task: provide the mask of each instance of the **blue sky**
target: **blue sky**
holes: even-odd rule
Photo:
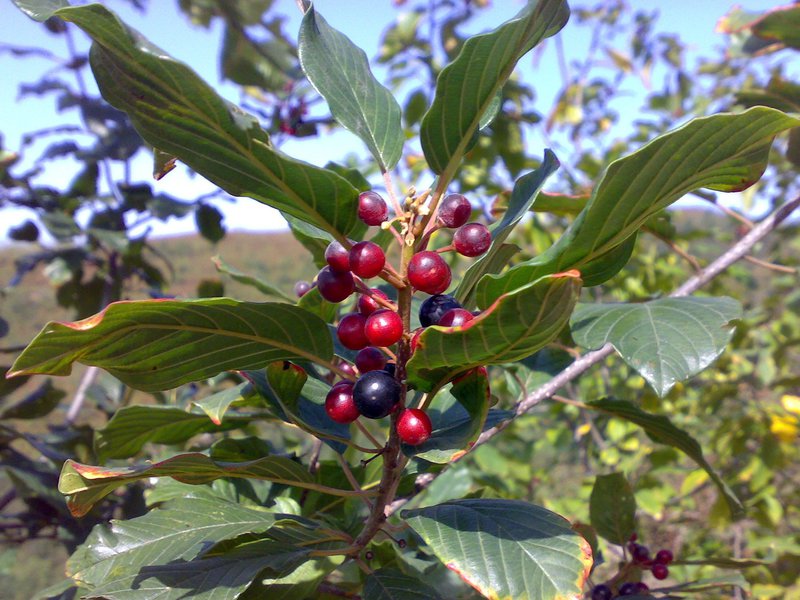
[[[208,30],[192,27],[178,11],[175,0],[150,0],[149,9],[143,14],[131,9],[126,2],[112,0],[104,3],[120,14],[123,19],[173,56],[189,64],[224,96],[236,103],[239,99],[237,87],[220,81],[218,66],[221,29],[216,25]],[[73,113],[55,114],[52,97],[29,97],[19,104],[16,100],[19,83],[37,81],[52,66],[51,62],[37,58],[19,59],[0,52],[0,112],[3,116],[0,126],[6,150],[19,148],[21,136],[29,130],[70,122],[78,124],[78,115]],[[630,3],[636,8],[659,11],[658,31],[680,34],[695,56],[713,54],[715,47],[723,45],[724,38],[714,32],[716,21],[733,6],[728,0],[687,0],[634,0]],[[342,31],[362,47],[369,56],[376,56],[382,31],[396,18],[399,11],[390,0],[316,0],[315,6],[331,25]],[[42,25],[30,20],[12,6],[10,0],[0,0],[0,43],[18,46],[43,46],[60,55],[65,55],[63,37],[48,34]],[[359,140],[347,132],[340,131],[313,141],[289,142],[281,148],[295,157],[317,164],[341,157],[348,151],[366,155]],[[235,204],[220,202],[228,228],[235,230],[266,230],[283,228],[284,224],[276,212],[252,200],[242,199]],[[522,78],[536,82],[539,110],[547,110],[561,83],[552,43],[548,44],[535,66],[528,57],[521,62]],[[154,190],[185,198],[213,189],[210,183],[177,170],[159,182],[153,182]],[[475,31],[491,29],[515,14],[524,3],[520,0],[494,0],[491,7],[473,27]],[[572,20],[560,35],[568,54],[579,56],[587,46],[586,32]],[[50,163],[40,182],[61,187],[68,182],[74,172],[74,164],[64,160]],[[287,15],[285,32],[295,36],[301,17],[294,0],[276,0],[274,10]],[[0,211],[0,240],[9,227],[30,216],[23,211]],[[170,234],[194,230],[191,218],[156,227],[155,234]],[[134,176],[146,180],[151,169],[151,158],[141,152],[134,164]],[[748,10],[763,10],[779,4],[771,1],[753,0],[738,3]],[[43,143],[25,152],[35,157],[47,145]],[[83,34],[76,32],[83,48],[89,47]]]

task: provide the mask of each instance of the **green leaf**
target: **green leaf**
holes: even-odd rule
[[[225,274],[240,283],[256,289],[265,295],[275,297],[291,303],[295,303],[295,298],[293,298],[276,287],[258,278],[240,271],[228,264],[224,262],[220,256],[216,256],[211,259],[218,272]]]
[[[51,17],[54,12],[61,8],[70,6],[68,0],[12,0],[15,5],[24,13],[34,20],[42,22]]]
[[[243,462],[217,461],[202,453],[185,453],[159,462],[116,468],[108,468],[81,464],[71,460],[65,462],[59,482],[59,491],[68,497],[68,505],[73,516],[83,516],[101,499],[120,486],[146,478],[168,476],[187,484],[203,484],[222,477],[242,477],[268,481],[315,490],[339,496],[352,496],[355,492],[324,487],[314,483],[313,478],[301,464],[289,458],[278,456],[270,456]]]
[[[299,35],[298,50],[301,67],[316,90],[325,98],[335,119],[344,127],[354,133],[364,141],[384,172],[394,167],[401,157],[404,138],[401,122],[401,109],[392,94],[376,80],[369,67],[369,61],[365,53],[343,34],[330,26],[321,15],[310,5],[303,18]]]
[[[188,497],[168,504],[141,517],[124,521],[113,521],[109,529],[102,525],[96,527],[85,542],[68,561],[68,572],[78,582],[90,588],[91,592],[87,597],[105,597],[110,599],[191,598],[234,598],[264,569],[283,571],[301,560],[309,552],[267,539],[253,547],[241,549],[226,555],[203,558],[210,545],[242,535],[267,532],[281,522],[294,521],[299,527],[302,523],[294,517],[252,509],[218,499]]]
[[[741,317],[742,309],[738,302],[730,298],[685,297],[681,298],[664,298],[637,304],[595,304],[579,305],[571,317],[572,335],[576,343],[588,349],[596,349],[610,342],[626,363],[639,372],[662,398],[678,381],[683,381],[703,370],[721,355],[733,335],[733,329],[730,322]]]
[[[752,32],[756,35],[762,38],[782,43],[792,48],[800,49],[800,7],[780,7],[768,12],[751,27]]]
[[[578,598],[592,566],[591,553],[587,542],[573,531],[565,519],[541,507],[519,501],[506,500],[469,499],[452,501],[425,508],[403,511],[402,515],[408,523],[425,541],[439,560],[482,594],[491,598],[512,598],[516,600],[546,600],[560,598]]]
[[[321,581],[346,559],[342,556],[308,559],[288,575],[280,577],[261,577],[241,596],[241,600],[262,600],[267,598],[271,600],[297,600],[301,598],[313,598]]]
[[[502,219],[491,226],[492,243],[487,252],[467,269],[454,295],[465,306],[472,306],[474,302],[474,288],[480,278],[487,273],[496,273],[509,263],[510,256],[505,241],[516,225],[527,213],[548,177],[556,171],[560,164],[554,153],[547,149],[540,167],[517,180],[512,191],[510,200]]]
[[[304,310],[287,304],[242,302],[224,298],[182,301],[170,300],[128,301],[113,303],[100,313],[86,319],[72,323],[49,322],[14,363],[10,375],[39,373],[68,375],[74,362],[98,366],[132,387],[146,391],[171,389],[185,383],[213,376],[225,370],[256,369],[274,360],[293,359],[308,360],[328,367],[333,354],[332,341],[324,321]]]
[[[188,67],[170,57],[123,23],[110,11],[98,4],[63,8],[42,16],[57,16],[74,23],[86,32],[94,41],[90,54],[91,66],[103,97],[115,107],[127,113],[139,134],[152,146],[180,159],[194,170],[234,196],[247,196],[313,224],[340,239],[361,225],[357,218],[357,190],[339,175],[286,156],[275,149],[255,117],[228,103]]]
[[[255,391],[250,383],[244,383],[239,385],[217,392],[206,397],[192,402],[192,404],[200,408],[215,425],[221,425],[225,414],[229,408],[243,406],[255,406],[261,408],[266,408],[260,397]]]
[[[441,464],[447,464],[455,460],[466,451],[482,431],[488,415],[490,394],[488,375],[485,368],[477,368],[465,374],[439,392],[427,410],[433,425],[432,435],[427,441],[417,446],[403,445],[403,452],[408,456],[415,456],[430,462]]]
[[[337,315],[338,307],[337,303],[332,303],[324,299],[320,293],[318,287],[315,286],[304,294],[297,302],[297,306],[309,312],[318,316],[327,323],[331,323]]]
[[[365,578],[363,592],[363,596],[371,600],[440,600],[441,597],[436,590],[419,579],[392,568],[381,568],[371,573]]]
[[[636,424],[642,428],[652,441],[673,447],[683,452],[705,470],[723,495],[731,512],[732,518],[737,519],[744,517],[744,507],[736,495],[714,470],[704,457],[702,449],[698,442],[683,430],[677,427],[665,416],[651,414],[643,411],[630,402],[610,399],[604,399],[599,401],[591,402],[586,405],[591,408]]]
[[[99,462],[104,462],[109,459],[121,459],[136,455],[149,442],[171,445],[181,443],[200,433],[225,431],[238,426],[244,426],[248,422],[228,422],[222,427],[211,422],[205,414],[190,413],[179,408],[164,406],[140,406],[134,405],[120,408],[106,425],[95,433],[95,448]]]
[[[659,589],[659,591],[667,593],[674,591],[679,593],[686,592],[696,592],[717,590],[718,588],[739,587],[746,591],[749,590],[750,585],[746,578],[740,573],[736,572],[732,573],[725,573],[714,576]]]
[[[66,395],[64,391],[53,387],[52,379],[46,379],[37,389],[18,402],[10,406],[4,408],[0,414],[0,420],[15,419],[37,419],[45,416],[57,407],[59,403]]]
[[[453,328],[433,326],[425,329],[419,339],[417,349],[407,365],[409,381],[422,390],[429,391],[451,379],[455,374],[477,366],[515,361],[527,357],[551,341],[565,325],[574,306],[581,288],[581,281],[576,272],[571,272],[545,277],[498,299],[493,305],[465,326]]]
[[[424,154],[431,169],[438,174],[447,173],[446,180],[452,177],[479,126],[514,69],[518,60],[545,38],[555,35],[566,23],[569,17],[569,9],[565,0],[531,0],[515,17],[489,33],[472,37],[465,42],[457,58],[438,75],[434,99],[421,124],[420,138]]]
[[[591,493],[589,505],[591,525],[597,533],[611,543],[623,546],[629,541],[636,528],[636,502],[634,494],[629,482],[621,472],[597,476]]]
[[[526,284],[543,275],[575,268],[580,270],[593,260],[608,253],[634,234],[648,218],[690,192],[702,187],[727,192],[744,190],[758,180],[766,167],[771,143],[777,133],[800,125],[800,120],[769,108],[756,107],[739,114],[721,114],[695,119],[675,130],[658,137],[630,155],[613,162],[606,170],[585,208],[558,241],[541,255],[518,265],[498,276],[486,276],[477,285],[478,306],[488,306],[502,294]],[[609,269],[606,278],[614,274]]]

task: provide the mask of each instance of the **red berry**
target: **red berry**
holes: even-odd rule
[[[452,296],[445,294],[438,294],[429,297],[420,304],[419,315],[420,324],[424,327],[438,324],[439,319],[448,311],[453,308],[461,308],[461,304]]]
[[[444,226],[450,228],[457,228],[465,224],[468,220],[472,211],[472,207],[468,199],[464,196],[460,194],[454,193],[446,196],[441,202],[438,213],[438,217]]]
[[[329,417],[335,422],[345,424],[355,421],[360,415],[353,399],[353,384],[348,382],[347,386],[343,384],[332,387],[326,396],[325,403],[325,410]]]
[[[454,327],[461,326],[473,320],[474,318],[473,314],[469,311],[462,308],[453,308],[446,312],[438,321],[437,325],[447,327]]]
[[[297,281],[294,287],[294,291],[297,297],[300,298],[304,296],[311,289],[312,285],[310,282],[301,280],[302,281]]]
[[[355,288],[355,284],[351,272],[336,272],[326,265],[319,273],[317,277],[317,286],[323,298],[328,301],[334,303],[341,302],[352,294]]]
[[[362,278],[369,278],[374,277],[380,273],[384,266],[385,262],[385,255],[380,246],[370,241],[363,241],[354,245],[351,250],[349,256],[349,263],[351,271]]]
[[[359,296],[357,304],[358,309],[361,314],[368,316],[377,310],[382,307],[374,298],[365,294]],[[383,292],[376,288],[369,288],[373,296],[377,296],[385,300],[388,300],[388,296]]]
[[[475,257],[485,253],[491,244],[491,234],[485,225],[478,223],[469,223],[459,228],[456,232],[453,239],[454,245],[458,253],[468,257]]]
[[[349,253],[339,241],[331,241],[327,248],[324,255],[326,261],[332,270],[339,272],[350,272]]]
[[[372,346],[386,347],[396,343],[402,337],[403,331],[403,326],[402,319],[398,313],[388,309],[381,309],[371,314],[367,319],[364,329],[367,338]]]
[[[361,220],[368,225],[375,226],[379,225],[388,218],[388,208],[382,197],[374,191],[366,191],[359,194],[358,215]]]
[[[655,562],[660,563],[666,565],[672,562],[674,559],[673,553],[670,550],[664,549],[658,551],[655,558]]]
[[[401,440],[405,443],[411,445],[417,445],[422,443],[430,438],[432,430],[432,424],[427,414],[422,409],[406,409],[399,416],[397,422],[397,432]]]
[[[360,350],[356,356],[355,363],[358,370],[361,374],[371,371],[383,369],[387,361],[386,356],[377,348],[369,346]]]
[[[653,575],[655,579],[662,580],[668,578],[669,572],[668,567],[664,564],[656,562],[651,569]]]
[[[365,328],[366,318],[359,313],[349,313],[342,318],[337,327],[337,336],[341,343],[347,348],[353,350],[359,350],[369,345],[369,341],[365,333]]]
[[[339,369],[343,372],[350,375],[355,376],[355,369],[351,363],[345,361],[341,361],[338,365]],[[351,384],[352,382],[347,381]]]
[[[451,279],[451,272],[449,267],[442,257],[435,252],[429,251],[423,251],[414,255],[409,262],[408,267],[408,277],[409,281],[414,288],[429,294],[440,294],[450,285]]]

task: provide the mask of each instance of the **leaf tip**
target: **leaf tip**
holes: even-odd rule
[[[556,273],[551,276],[554,278],[569,278],[580,279],[581,275],[580,271],[576,269],[571,269],[564,272]]]

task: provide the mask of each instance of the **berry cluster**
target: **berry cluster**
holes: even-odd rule
[[[623,565],[618,576],[611,580],[624,579],[625,574],[634,570],[638,573],[644,570],[650,570],[654,578],[658,580],[666,579],[670,573],[667,565],[673,561],[673,553],[667,549],[662,549],[657,552],[654,558],[650,555],[649,549],[645,546],[636,542],[638,536],[634,532],[626,546],[631,558],[629,562]],[[594,587],[591,592],[591,600],[609,600],[647,592],[650,588],[644,583],[631,581],[618,584],[616,596],[612,585],[606,584],[601,584]]]
[[[294,291],[300,298],[315,285],[324,299],[333,303],[340,303],[357,294],[352,310],[340,317],[336,330],[337,338],[343,347],[357,352],[355,359],[356,381],[342,380],[330,389],[325,402],[326,412],[333,421],[347,425],[362,416],[371,419],[381,419],[399,409],[396,421],[397,434],[403,443],[415,445],[425,442],[431,436],[432,424],[424,410],[404,407],[404,368],[399,368],[395,360],[405,361],[414,351],[423,328],[434,325],[453,327],[464,325],[474,318],[473,313],[462,308],[454,297],[444,294],[452,280],[451,268],[441,255],[452,250],[467,258],[483,255],[492,243],[491,233],[484,224],[468,221],[472,212],[471,203],[462,194],[450,194],[441,199],[434,217],[426,218],[430,209],[422,205],[427,193],[415,199],[413,190],[405,202],[406,210],[389,221],[389,209],[383,198],[373,190],[360,193],[358,201],[358,217],[367,225],[389,229],[405,245],[413,245],[415,251],[402,269],[396,270],[389,266],[384,249],[373,241],[331,242],[324,253],[326,264],[319,272],[314,283],[298,282]],[[419,315],[422,328],[410,333],[397,305],[380,289],[368,285],[365,281],[379,276],[399,290],[420,291],[431,295],[422,304]],[[434,251],[426,249],[432,234],[443,228],[455,229],[451,243]],[[345,363],[341,367],[346,373],[351,364]],[[400,234],[393,226],[399,220]]]

